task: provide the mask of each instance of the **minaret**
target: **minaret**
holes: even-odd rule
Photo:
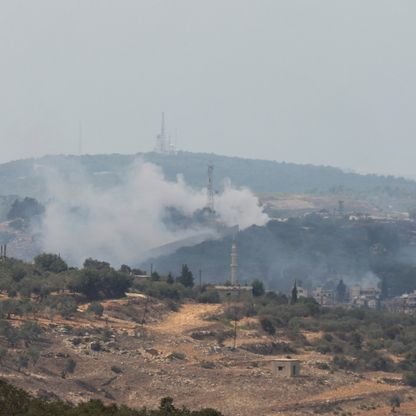
[[[234,286],[238,285],[237,270],[238,266],[237,259],[237,248],[236,244],[235,237],[234,237],[232,245],[231,254],[231,285]]]

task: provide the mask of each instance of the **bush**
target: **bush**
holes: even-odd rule
[[[173,399],[169,398],[162,399],[158,410],[148,410],[144,408],[139,410],[130,409],[125,406],[119,407],[113,404],[107,406],[98,400],[93,400],[76,405],[55,401],[50,403],[40,399],[35,399],[23,391],[12,386],[1,380],[0,381],[0,407],[2,415],[24,415],[39,416],[43,415],[54,416],[72,416],[77,415],[100,416],[165,416],[169,415],[182,416],[223,416],[218,411],[208,408],[195,411],[191,411],[186,408],[176,409],[173,404]]]
[[[104,309],[104,308],[101,303],[97,302],[93,302],[88,306],[87,311],[87,312],[92,313],[98,317],[100,317],[103,315]]]
[[[211,289],[209,289],[202,293],[198,296],[198,300],[200,303],[213,304],[220,303],[220,296],[217,290]]]
[[[404,376],[403,380],[405,384],[414,387],[416,387],[416,372],[414,371],[410,372],[406,372],[404,375]]]
[[[356,364],[353,362],[349,360],[344,356],[340,355],[335,355],[332,361],[334,366],[337,368],[341,369],[352,370],[356,369]]]
[[[76,366],[76,361],[71,358],[69,358],[66,363],[65,366],[64,370],[65,374],[69,373],[70,374],[74,373]]]
[[[93,351],[97,352],[101,351],[102,347],[101,348],[101,343],[99,341],[95,341],[90,344],[90,349]]]
[[[114,366],[111,367],[111,371],[117,374],[119,374],[123,373],[123,371],[120,367],[112,365]]]
[[[256,297],[263,296],[265,292],[264,286],[262,281],[261,281],[257,279],[252,282],[252,292],[254,297]]]
[[[264,317],[260,319],[260,323],[263,330],[268,334],[274,337],[276,333],[276,329],[271,320],[266,317]]]
[[[215,363],[211,361],[204,361],[201,363],[201,367],[205,369],[214,369],[215,367]]]
[[[186,355],[184,353],[175,351],[168,356],[169,359],[174,360],[184,360],[186,359]]]

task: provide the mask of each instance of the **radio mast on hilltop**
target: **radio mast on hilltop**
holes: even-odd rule
[[[162,112],[161,123],[161,128],[160,132],[156,137],[156,142],[154,151],[157,153],[169,155],[176,154],[175,148],[174,147],[171,141],[170,136],[167,135],[166,127],[165,114],[166,113]]]

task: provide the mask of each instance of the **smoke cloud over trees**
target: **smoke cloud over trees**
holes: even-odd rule
[[[165,179],[162,169],[154,164],[136,160],[120,182],[110,186],[101,187],[94,185],[76,164],[70,174],[61,175],[56,169],[47,169],[43,172],[46,178],[48,201],[40,231],[44,251],[59,252],[70,264],[79,265],[88,257],[102,258],[114,264],[128,263],[133,264],[143,260],[149,250],[179,240],[192,237],[202,233],[210,233],[215,238],[215,230],[202,223],[196,223],[186,229],[169,227],[163,220],[166,215],[166,211],[173,208],[182,215],[191,217],[206,206],[206,189],[192,189],[179,174],[174,182]],[[215,208],[218,221],[227,226],[237,226],[244,229],[254,224],[263,226],[269,219],[260,206],[257,198],[246,188],[235,188],[230,182],[226,182],[215,198]],[[95,174],[105,176],[107,172],[99,172]]]

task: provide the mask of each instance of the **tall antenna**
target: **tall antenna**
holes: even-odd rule
[[[161,119],[161,127],[160,132],[156,137],[156,143],[155,150],[157,153],[161,153],[163,154],[167,152],[167,142],[166,131],[165,114],[166,113],[162,112]]]
[[[215,211],[214,202],[214,189],[213,184],[214,166],[212,162],[209,162],[208,167],[208,176],[207,197],[207,206],[210,210],[212,215]]]

